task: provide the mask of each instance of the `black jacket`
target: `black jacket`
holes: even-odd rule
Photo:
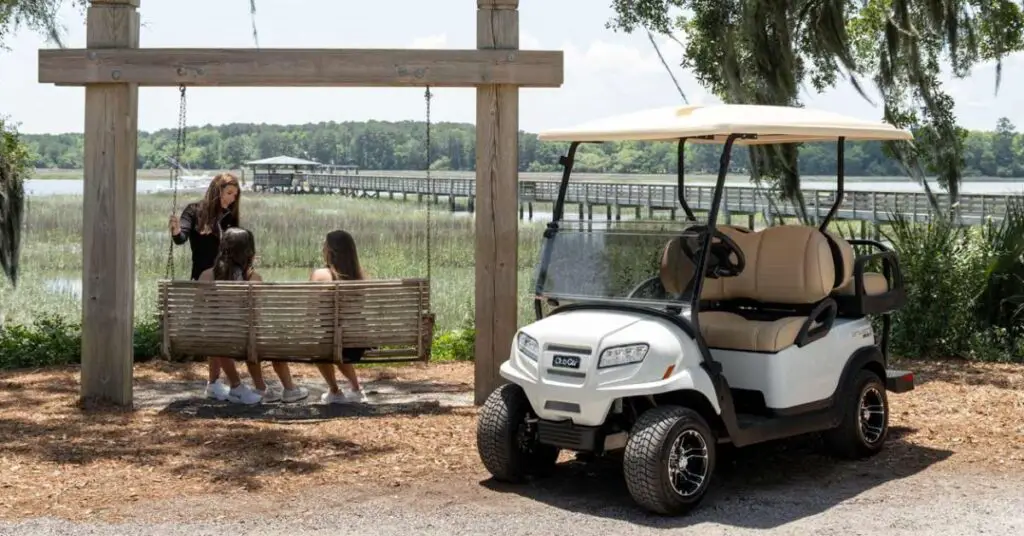
[[[190,243],[192,254],[192,263],[191,280],[197,280],[202,272],[213,266],[218,251],[220,233],[225,229],[232,227],[238,227],[238,220],[234,213],[227,212],[223,213],[216,225],[214,225],[211,233],[205,235],[199,234],[199,216],[198,211],[199,203],[191,203],[185,207],[180,217],[180,234],[172,237],[175,244],[180,245],[187,241]]]

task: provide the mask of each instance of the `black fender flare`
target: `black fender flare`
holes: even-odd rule
[[[868,345],[859,348],[851,355],[843,369],[833,396],[833,405],[837,408],[842,407],[842,401],[847,398],[852,380],[861,369],[866,368],[878,373],[882,382],[886,382],[886,369],[884,357],[880,348],[875,345]]]

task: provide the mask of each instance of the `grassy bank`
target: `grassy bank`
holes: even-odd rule
[[[243,225],[253,230],[257,241],[258,268],[267,280],[298,281],[307,279],[311,270],[321,265],[320,249],[325,232],[342,227],[355,235],[363,265],[376,278],[426,276],[426,209],[412,201],[371,201],[315,195],[296,196],[245,194],[241,209]],[[22,258],[24,277],[16,290],[5,283],[0,289],[0,311],[7,322],[22,323],[49,312],[67,318],[78,318],[81,300],[74,294],[81,280],[81,242],[82,200],[80,196],[46,196],[32,199],[27,217]],[[438,328],[452,329],[473,315],[474,260],[473,251],[474,221],[465,214],[453,214],[435,205],[432,216],[432,264],[434,307],[438,314]],[[155,313],[156,281],[165,275],[169,242],[167,219],[171,211],[170,194],[139,195],[138,199],[136,247],[137,277],[135,314],[138,319],[150,318]],[[529,281],[538,252],[542,223],[521,222],[519,258],[521,319],[527,314]],[[174,248],[174,267],[179,278],[187,273],[191,256],[187,245]]]

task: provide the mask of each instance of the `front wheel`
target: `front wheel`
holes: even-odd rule
[[[477,429],[477,450],[483,464],[496,480],[515,483],[522,482],[528,476],[541,476],[549,474],[554,468],[559,452],[559,448],[537,442],[536,417],[522,388],[515,384],[504,384],[489,395],[480,413]]]
[[[689,408],[667,405],[654,408],[642,413],[633,427],[624,452],[623,465],[625,480],[631,496],[642,507],[656,513],[668,515],[680,515],[688,512],[700,503],[708,488],[715,465],[716,439],[707,422],[699,413]]]

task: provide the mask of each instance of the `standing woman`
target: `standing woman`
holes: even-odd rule
[[[239,226],[240,218],[240,188],[238,178],[230,173],[220,173],[212,179],[204,197],[201,201],[188,204],[178,218],[173,213],[170,217],[170,231],[174,244],[179,245],[189,242],[192,254],[191,280],[198,280],[202,273],[213,266],[219,249],[221,232],[226,229]],[[219,400],[227,400],[229,395],[229,387],[219,381],[223,363],[220,358],[208,358],[209,373],[205,396]]]

